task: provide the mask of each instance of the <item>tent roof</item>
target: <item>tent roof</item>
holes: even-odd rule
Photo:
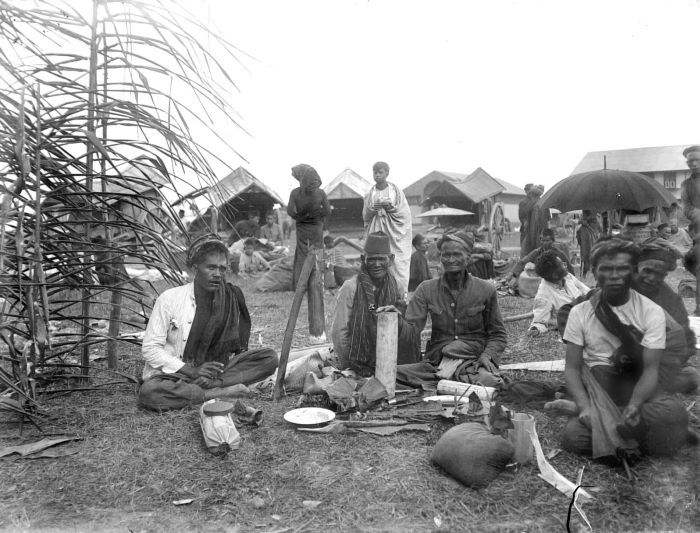
[[[326,193],[329,200],[356,198],[364,198],[365,194],[370,190],[373,184],[350,168],[347,168],[322,188]]]
[[[268,195],[281,205],[286,205],[285,203],[275,190],[269,187],[259,180],[243,167],[238,168],[209,188],[209,197],[213,204],[220,207],[232,199],[244,193],[251,192],[263,193]]]
[[[636,172],[647,172],[681,170],[688,170],[682,153],[683,149],[690,145],[683,145],[637,148],[588,152],[573,170],[571,174],[576,174],[596,170],[604,169],[604,158],[605,156],[607,169],[624,170]]]
[[[500,193],[521,195],[525,196],[524,190],[503,180],[496,179],[479,167],[470,174],[464,174],[442,171],[433,171],[404,189],[405,196],[412,196],[429,196],[425,190],[426,186],[433,182],[447,183],[473,202],[479,202]]]

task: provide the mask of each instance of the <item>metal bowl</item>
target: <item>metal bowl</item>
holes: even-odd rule
[[[307,408],[300,408],[289,411],[284,414],[284,420],[298,427],[323,427],[332,421],[335,417],[335,412],[323,408],[309,407]]]

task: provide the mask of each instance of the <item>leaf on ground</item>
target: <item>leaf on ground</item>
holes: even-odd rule
[[[390,426],[366,428],[357,428],[357,431],[383,436],[388,436],[403,431],[417,431],[430,432],[430,424],[408,424],[401,426]]]
[[[56,448],[46,449],[38,453],[33,454],[23,457],[25,459],[58,458],[76,454],[80,451],[78,447],[62,447]]]
[[[50,439],[46,438],[33,443],[15,446],[0,448],[0,458],[16,453],[17,453],[24,457],[41,451],[53,446],[66,442],[83,439],[79,437],[67,437],[63,438]]]
[[[187,505],[193,502],[195,500],[192,498],[186,498],[188,499],[175,500],[171,503],[173,503],[173,505],[178,506]]]

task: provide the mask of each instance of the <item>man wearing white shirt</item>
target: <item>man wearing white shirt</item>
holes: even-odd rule
[[[608,456],[597,450],[616,451],[606,448],[600,428],[606,418],[617,422],[614,430],[625,439],[634,439],[641,452],[651,455],[672,455],[685,444],[688,434],[688,417],[682,403],[672,395],[659,392],[659,364],[667,346],[666,321],[663,308],[630,288],[639,257],[639,247],[632,242],[615,238],[596,243],[591,252],[591,263],[599,288],[589,299],[572,307],[563,337],[567,344],[565,374],[568,392],[573,398],[579,413],[570,418],[563,435],[562,449],[596,458]],[[606,406],[606,400],[611,400],[618,408]]]
[[[139,405],[148,409],[162,411],[198,404],[210,399],[233,396],[246,390],[245,386],[263,380],[274,372],[277,366],[277,356],[273,349],[265,348],[248,350],[251,322],[243,294],[239,288],[225,281],[229,258],[227,248],[216,235],[204,235],[189,246],[187,262],[195,275],[192,283],[165,291],[156,301],[145,333],[142,349],[144,359],[143,384],[139,392]]]
[[[557,327],[557,313],[562,306],[569,304],[575,299],[588,293],[590,288],[567,271],[567,267],[556,252],[552,250],[546,250],[535,261],[535,271],[542,279],[533,302],[533,319],[529,327],[529,335],[535,336]]]

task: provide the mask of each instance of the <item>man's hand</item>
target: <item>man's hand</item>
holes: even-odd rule
[[[385,305],[387,306],[382,306],[378,307],[375,311],[376,313],[387,312],[395,312],[401,314],[401,312],[396,306],[392,305]]]
[[[587,405],[579,409],[578,420],[585,426],[590,429],[591,427],[591,407]]]
[[[518,282],[518,277],[516,276],[512,276],[510,280],[508,282],[509,287],[514,289],[517,288]]]
[[[202,377],[209,379],[214,379],[223,371],[224,367],[223,363],[219,362],[206,362],[197,367],[187,364],[179,370],[193,380]]]
[[[478,365],[485,368],[489,372],[493,374],[498,374],[498,369],[494,364],[489,356],[483,353],[478,359]]]
[[[634,427],[640,423],[640,414],[637,406],[630,404],[624,410],[622,414],[625,422],[629,426]]]

